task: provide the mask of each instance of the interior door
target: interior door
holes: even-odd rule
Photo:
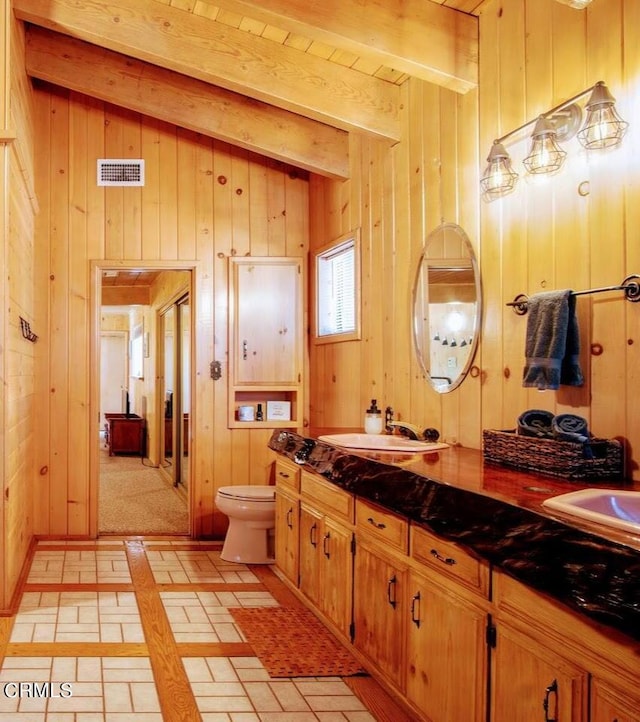
[[[116,413],[126,411],[122,407],[123,390],[127,388],[127,369],[128,355],[127,351],[128,335],[126,331],[103,331],[101,335],[101,342],[100,346],[101,356],[100,430],[104,428],[105,419],[104,413]]]

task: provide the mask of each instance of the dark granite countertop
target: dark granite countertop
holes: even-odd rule
[[[331,431],[311,429],[305,437],[293,432],[275,430],[270,440],[270,448],[359,497],[372,501],[458,544],[531,587],[545,593],[595,621],[618,630],[636,640],[640,640],[640,537],[595,524],[562,518],[540,506],[546,498],[589,485],[525,473],[485,464],[480,451],[455,447],[422,455],[414,455],[350,451],[317,441],[317,436]],[[636,486],[607,484],[609,488],[640,489]]]

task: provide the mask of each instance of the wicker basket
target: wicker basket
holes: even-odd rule
[[[593,458],[585,458],[583,445],[577,443],[519,435],[513,430],[498,431],[486,429],[483,433],[483,453],[485,461],[514,468],[572,480],[588,479],[593,480],[619,480],[623,478],[624,470],[623,448],[621,443],[615,440],[598,439],[594,438],[590,442]]]

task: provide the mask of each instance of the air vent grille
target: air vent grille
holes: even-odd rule
[[[98,159],[97,164],[97,186],[144,186],[144,159]]]

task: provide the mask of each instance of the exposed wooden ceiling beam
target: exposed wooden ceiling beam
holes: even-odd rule
[[[151,0],[85,0],[79,9],[75,0],[13,0],[13,7],[18,18],[207,82],[345,130],[355,130],[398,141],[400,133],[399,107],[401,90],[394,85],[249,33],[214,22]]]
[[[189,129],[328,177],[343,179],[349,176],[348,136],[346,132],[155,66],[35,26],[29,28],[27,35],[26,70],[32,76]]]
[[[478,18],[428,0],[324,0],[320,2],[305,0],[206,0],[212,4],[349,52],[463,94],[478,85]]]

